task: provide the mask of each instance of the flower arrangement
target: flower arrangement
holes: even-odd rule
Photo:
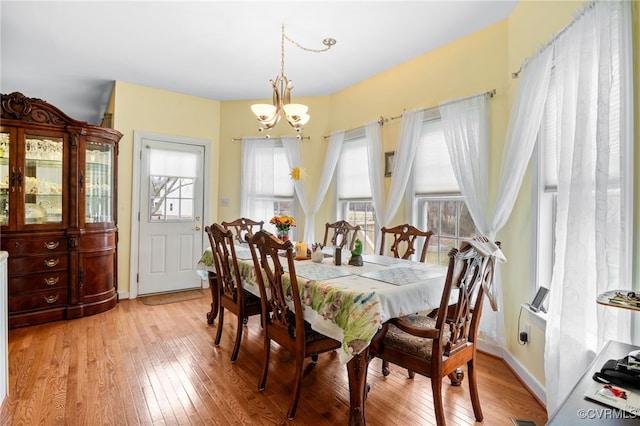
[[[290,216],[282,215],[284,216],[275,216],[271,218],[270,223],[271,224],[275,225],[276,229],[281,232],[285,233],[289,231],[291,227],[296,227],[296,222],[294,218]]]

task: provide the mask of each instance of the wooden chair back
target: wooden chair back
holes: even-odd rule
[[[218,223],[215,223],[204,228],[208,236],[213,256],[219,290],[224,295],[235,301],[242,297],[238,289],[241,288],[241,283],[234,243],[234,237],[231,231],[226,229]]]
[[[468,243],[464,242],[459,250],[452,249],[449,254],[449,264],[445,286],[440,305],[439,311],[448,313],[437,317],[436,328],[440,330],[448,329],[448,333],[440,333],[436,339],[442,348],[441,356],[449,357],[472,344],[475,344],[480,318],[482,313],[484,289],[492,283],[494,270],[494,258],[482,255]],[[449,306],[451,295],[457,290],[457,302]],[[478,238],[487,240],[484,236]]]
[[[259,231],[249,239],[249,245],[254,261],[256,280],[258,284],[264,312],[268,314],[262,320],[267,322],[265,329],[273,332],[273,338],[281,344],[291,349],[296,349],[296,336],[304,336],[304,320],[301,314],[303,311],[294,263],[295,251],[292,241],[284,242],[267,231]],[[288,267],[289,273],[286,272],[282,264],[283,260]],[[293,309],[289,308],[288,299],[293,305]],[[279,255],[284,252],[284,257]]]
[[[235,220],[227,222],[228,221],[224,221],[220,224],[226,229],[232,229],[236,232],[234,232],[236,240],[241,243],[245,243],[248,237],[250,237],[256,232],[263,229],[264,221],[257,221],[242,217]]]
[[[242,336],[243,325],[249,316],[261,314],[261,305],[258,298],[243,288],[239,267],[235,250],[234,237],[232,231],[215,222],[210,226],[205,227],[211,247],[216,273],[217,294],[219,295],[218,326],[216,336],[214,341],[215,345],[219,345],[224,321],[224,310],[227,309],[238,317],[238,326],[236,330],[236,339],[232,353],[231,359],[233,363],[237,358]]]
[[[476,419],[481,422],[483,417],[479,399],[475,369],[476,341],[483,305],[484,288],[492,284],[494,271],[494,258],[479,251],[470,242],[464,242],[459,250],[454,248],[449,253],[449,262],[445,285],[439,308],[431,316],[411,315],[390,320],[372,345],[372,353],[386,361],[408,369],[412,378],[414,372],[431,378],[436,420],[439,426],[445,426],[442,392],[442,380],[446,375],[451,379],[453,385],[460,385],[464,375],[460,367],[466,362],[469,379],[471,401]],[[489,242],[484,236],[474,239],[479,242]]]
[[[332,246],[342,248],[348,244],[348,249],[353,251],[358,234],[361,229],[360,225],[351,225],[349,222],[342,220],[332,223],[326,223],[323,244],[326,247],[329,242]],[[333,233],[329,241],[329,236],[332,229]]]
[[[271,340],[275,340],[279,345],[293,353],[295,357],[295,370],[293,396],[287,415],[290,420],[294,419],[302,384],[304,358],[311,357],[315,365],[318,354],[339,348],[341,343],[311,329],[310,325],[304,319],[304,314],[294,262],[295,252],[292,241],[283,241],[267,231],[261,230],[248,240],[253,259],[256,279],[260,290],[265,344],[263,370],[258,387],[262,391],[266,385],[270,354]],[[285,272],[282,261],[287,265],[288,272]]]
[[[380,255],[385,255],[386,245],[386,239],[387,235],[393,236],[393,240],[388,250],[397,258],[407,259],[416,252],[416,246],[418,238],[424,237],[424,241],[420,257],[420,262],[425,262],[428,249],[429,238],[433,235],[433,231],[422,231],[412,225],[406,224],[402,224],[391,228],[381,227],[381,236]]]

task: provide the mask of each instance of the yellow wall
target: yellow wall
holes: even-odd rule
[[[501,143],[505,136],[508,117],[507,104],[508,96],[505,75],[507,52],[507,22],[502,22],[419,57],[353,86],[332,96],[331,129],[349,129],[358,127],[379,117],[397,117],[404,111],[420,107],[428,108],[436,107],[440,102],[485,92],[495,89],[497,93],[490,101],[491,127],[491,162],[500,161]],[[401,120],[393,120],[384,124],[382,132],[383,142],[383,151],[395,150]],[[405,223],[404,207],[402,204],[392,224]],[[385,178],[387,192],[391,179]]]
[[[218,179],[217,171],[220,127],[220,102],[136,85],[117,81],[112,94],[112,100],[114,107],[114,127],[124,134],[119,144],[118,169],[118,224],[119,232],[118,255],[118,293],[128,293],[131,287],[129,281],[130,268],[132,184],[133,164],[133,149],[134,131],[138,131],[208,140],[211,141],[211,164],[214,169],[210,175],[209,210],[212,219],[217,217]]]

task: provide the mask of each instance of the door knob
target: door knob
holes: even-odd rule
[[[194,228],[194,230],[199,231],[201,230],[201,226],[200,225],[196,225]]]

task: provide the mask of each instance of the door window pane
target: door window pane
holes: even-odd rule
[[[149,191],[150,196],[149,209],[149,221],[153,222],[186,221],[194,221],[194,204],[195,206],[194,192],[195,178],[183,178],[172,176],[167,176],[151,175]]]

